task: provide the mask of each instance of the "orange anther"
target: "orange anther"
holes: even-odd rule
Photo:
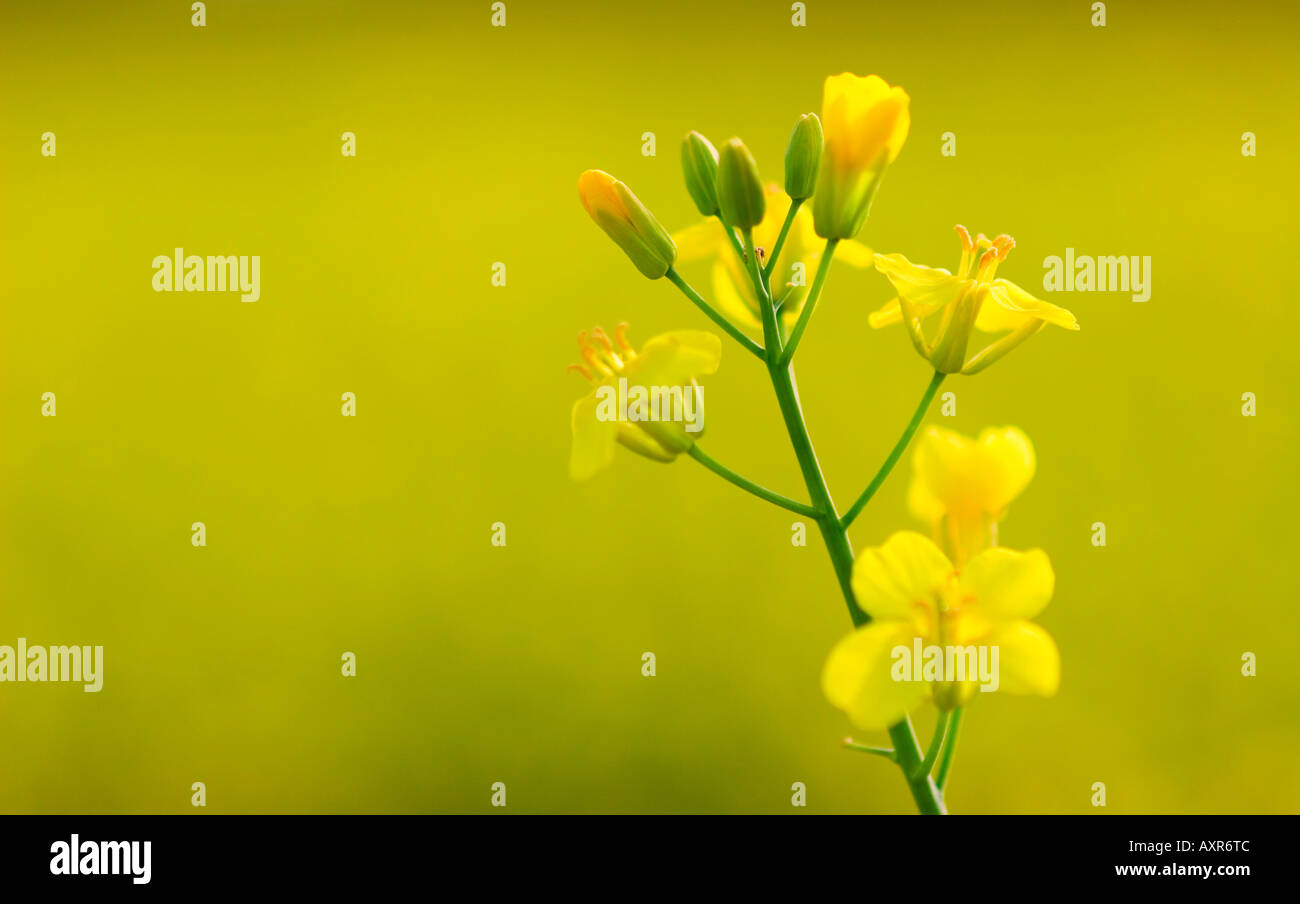
[[[618,324],[615,329],[615,338],[617,343],[624,352],[632,352],[632,348],[626,338],[629,325],[627,321],[623,321]]]
[[[608,375],[611,371],[600,359],[596,351],[588,345],[582,347],[581,352],[583,359],[596,371]]]

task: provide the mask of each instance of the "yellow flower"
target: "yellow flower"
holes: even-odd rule
[[[965,228],[959,224],[956,228],[963,250],[957,273],[913,264],[900,254],[876,254],[874,261],[877,270],[886,275],[899,295],[869,317],[875,329],[903,321],[918,352],[943,373],[974,374],[987,367],[1049,323],[1073,330],[1080,328],[1072,312],[1038,299],[1008,280],[994,277],[998,267],[1015,245],[1014,239],[1004,233],[991,241],[981,233],[973,241]],[[985,333],[1007,333],[971,355],[966,353],[973,328]],[[921,322],[935,312],[942,312],[934,340],[926,339]],[[979,260],[973,276],[970,269]]]
[[[656,461],[668,462],[691,447],[703,429],[703,395],[696,378],[716,372],[722,352],[719,337],[703,331],[673,331],[650,338],[639,353],[626,341],[627,323],[618,325],[613,342],[600,327],[579,333],[579,346],[585,363],[570,365],[569,369],[582,375],[594,386],[591,393],[574,403],[571,419],[573,439],[569,471],[574,480],[585,480],[611,463],[617,443]]]
[[[758,299],[748,273],[737,257],[720,222],[712,217],[673,235],[682,262],[706,259],[714,260],[712,279],[713,300],[731,320],[756,330],[762,328]],[[824,246],[813,231],[811,214],[803,206],[797,213],[772,274],[772,290],[787,327],[791,327],[798,318]],[[783,190],[775,183],[765,185],[766,213],[762,222],[753,229],[754,244],[761,253],[768,253],[775,245],[787,212]],[[868,267],[872,260],[871,248],[855,241],[839,242],[835,259],[857,267]]]
[[[909,97],[901,87],[891,87],[876,74],[865,77],[844,73],[824,80],[822,123],[824,135],[824,148],[816,190],[813,200],[816,233],[825,238],[854,238],[862,228],[883,169],[894,161],[907,137],[910,124]]]
[[[1028,437],[1016,427],[986,428],[976,440],[939,427],[929,427],[918,440],[913,455],[913,474],[908,494],[908,505],[915,517],[932,526],[935,539],[959,566],[976,553],[997,544],[997,522],[1002,518],[1009,503],[1021,493],[1035,473],[1035,454]]]
[[[1021,552],[1000,548],[987,549],[958,571],[930,540],[914,532],[898,532],[882,546],[864,551],[855,564],[852,581],[858,604],[874,619],[834,646],[821,675],[824,694],[860,728],[874,731],[892,726],[930,696],[942,710],[965,704],[984,686],[1016,693],[1052,696],[1059,686],[1060,658],[1053,639],[1030,620],[1045,608],[1054,591],[1054,574],[1047,556],[1040,550]],[[911,659],[917,650],[935,649],[956,651],[951,660],[938,663],[927,651],[920,680]]]

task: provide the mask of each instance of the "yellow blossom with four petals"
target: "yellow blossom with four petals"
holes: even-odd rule
[[[997,649],[998,689],[1020,694],[1054,695],[1060,683],[1060,657],[1052,637],[1032,621],[1048,604],[1054,589],[1054,574],[1048,557],[1039,549],[1021,552],[1000,548],[986,549],[958,570],[934,543],[917,532],[896,532],[883,546],[865,550],[855,562],[851,583],[859,606],[874,619],[834,646],[823,668],[822,687],[829,701],[847,714],[854,725],[865,730],[881,730],[895,724],[928,698],[945,711],[967,703],[979,690],[979,679],[918,681],[899,674],[897,649],[915,650],[915,644],[963,647],[978,645]]]
[[[569,471],[574,480],[585,480],[611,463],[617,443],[649,459],[668,463],[690,448],[700,432],[690,433],[683,423],[666,419],[633,421],[600,416],[602,387],[615,388],[625,379],[628,387],[644,387],[646,391],[660,387],[696,390],[698,378],[716,372],[721,358],[721,340],[713,333],[691,330],[673,331],[650,338],[638,353],[626,339],[627,323],[619,324],[613,340],[600,328],[579,333],[579,345],[584,362],[569,367],[592,383],[593,390],[574,404],[571,415],[572,443]],[[697,404],[702,405],[702,393],[696,392]]]
[[[1008,280],[994,277],[998,267],[1016,246],[1013,238],[1004,234],[990,240],[981,233],[973,240],[964,226],[955,226],[963,249],[957,273],[914,264],[900,254],[875,254],[875,268],[890,280],[898,296],[869,316],[874,329],[903,321],[918,352],[941,373],[975,374],[996,361],[1049,323],[1074,331],[1080,328],[1071,311],[1038,299]],[[976,352],[967,354],[973,328],[985,333],[1006,333]],[[937,312],[941,318],[933,339],[926,339],[922,322]]]

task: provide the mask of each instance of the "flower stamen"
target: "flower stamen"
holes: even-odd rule
[[[583,365],[574,363],[570,364],[566,367],[566,373],[577,372],[589,382],[593,383],[597,382],[590,371]]]
[[[615,351],[609,337],[601,327],[597,326],[591,332],[592,338],[602,346],[605,352],[600,357],[615,371],[621,371],[624,363]]]
[[[986,283],[992,279],[1000,259],[998,248],[995,246],[991,246],[980,257],[976,278],[977,282]]]
[[[627,340],[626,335],[630,324],[626,321],[622,321],[615,327],[615,340],[627,359],[630,360],[636,357],[635,351]]]

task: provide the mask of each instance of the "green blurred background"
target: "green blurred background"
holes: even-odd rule
[[[698,219],[679,179],[678,140],[689,129],[745,139],[773,180],[794,118],[817,109],[826,74],[877,72],[912,95],[912,136],[882,187],[863,240],[938,267],[956,264],[953,223],[1016,236],[1019,248],[999,274],[1037,291],[1050,253],[1151,255],[1154,291],[1145,305],[1118,293],[1050,296],[1078,314],[1081,333],[1049,329],[982,376],[950,380],[959,414],[928,419],[973,435],[986,425],[1019,424],[1037,445],[1039,472],[1002,527],[1006,545],[1047,549],[1059,574],[1056,599],[1040,619],[1063,651],[1063,688],[1051,701],[993,694],[969,708],[948,799],[955,812],[1294,812],[1300,808],[1295,549],[1297,404],[1294,257],[1300,65],[1295,7],[1279,4],[1109,3],[1107,28],[1090,26],[1090,4],[809,3],[807,28],[791,28],[789,3],[508,4],[507,27],[490,28],[490,4],[210,2],[198,29],[185,2],[4,4],[0,30],[0,493],[0,642],[103,644],[104,691],[54,684],[0,684],[0,812],[190,812],[191,782],[206,782],[209,812],[488,812],[492,782],[506,782],[510,812],[911,812],[897,768],[838,748],[850,726],[820,695],[819,669],[849,623],[818,536],[792,547],[790,515],[742,494],[687,459],[665,467],[620,451],[613,469],[580,486],[568,481],[569,407],[585,386],[566,372],[579,328],[631,320],[633,341],[708,322],[665,282],[647,282],[589,221],[575,197],[578,172],[596,166],[623,178],[671,229]],[[840,507],[857,495],[896,438],[929,377],[901,330],[870,332],[865,315],[891,295],[879,274],[837,267],[797,361],[806,416]],[[708,451],[749,476],[802,497],[797,469],[761,368],[730,342],[709,391]],[[262,298],[151,291],[151,259],[179,245],[189,253],[262,255]],[[852,529],[857,549],[906,526],[906,461]],[[790,810],[794,781],[807,785],[807,811]],[[358,417],[339,416],[342,392],[357,393]],[[190,546],[191,522],[207,523],[208,547]],[[340,155],[340,133],[357,133],[358,157]],[[1258,654],[1258,677],[1240,676],[1242,652]],[[40,156],[42,132],[56,132],[58,157]],[[1107,783],[1107,809],[1089,806],[1095,781]],[[1091,546],[1092,522],[1106,522],[1109,546]],[[39,416],[45,391],[57,393],[58,417]],[[346,650],[358,654],[358,677],[339,675]],[[1258,157],[1241,156],[1242,132],[1258,135]],[[1258,417],[1241,416],[1242,392],[1258,395]],[[658,676],[641,677],[642,652],[657,654]],[[945,131],[957,134],[957,157],[939,155]],[[657,133],[658,156],[641,155],[644,131]],[[490,285],[495,261],[507,264],[507,286]],[[489,543],[496,521],[507,525],[507,547]],[[707,290],[707,266],[683,272]]]

